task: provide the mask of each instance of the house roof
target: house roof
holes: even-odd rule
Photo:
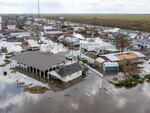
[[[30,33],[28,32],[17,32],[13,33],[10,33],[11,36],[30,36]]]
[[[116,62],[105,62],[104,65],[106,67],[119,67],[119,64]]]
[[[75,64],[71,64],[63,67],[58,70],[57,73],[62,77],[64,77],[72,74],[82,70],[83,69],[81,65],[78,63],[73,63]]]
[[[28,42],[28,43],[30,47],[40,47],[40,46],[37,41],[31,39],[26,41]]]
[[[130,52],[126,52],[118,53],[111,54],[101,55],[104,56],[109,59],[109,60],[113,62],[116,61],[125,60],[137,58],[142,58],[146,57],[146,56],[139,52],[131,51]]]
[[[121,30],[119,29],[121,28],[112,28],[114,29],[104,30],[104,32],[110,32],[115,33]]]
[[[129,59],[133,59],[139,57],[137,55],[131,52],[130,53],[122,54],[118,54],[117,56],[119,61],[120,60]]]
[[[94,61],[100,62],[98,63],[102,63],[106,61],[103,59],[104,58],[99,57]]]
[[[54,66],[59,64],[60,63],[61,63],[66,60],[65,56],[61,55],[60,53],[56,54],[48,53],[44,53],[37,51],[26,51],[28,52],[19,53],[14,56],[13,59],[19,62],[33,67],[41,70],[44,71]]]

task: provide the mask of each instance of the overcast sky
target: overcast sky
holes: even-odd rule
[[[40,0],[40,12],[43,13],[150,13],[150,0]],[[39,0],[0,0],[0,13],[36,13],[37,11],[37,1]]]

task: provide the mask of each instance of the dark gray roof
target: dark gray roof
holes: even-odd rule
[[[61,63],[66,60],[65,56],[64,56],[59,53],[60,54],[45,53],[37,51],[26,51],[28,52],[19,53],[14,56],[13,59],[19,62],[33,67],[41,70],[44,71],[60,63]]]
[[[73,63],[75,64],[68,65],[61,68],[57,71],[56,72],[62,77],[64,77],[70,75],[83,69],[81,65],[78,63]]]

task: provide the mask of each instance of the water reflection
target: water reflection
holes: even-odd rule
[[[115,87],[108,83],[107,78],[103,78],[103,79],[93,73],[89,72],[89,76],[88,76],[83,80],[77,84],[74,84],[74,85],[63,90],[55,91],[54,92],[52,87],[51,90],[44,94],[40,94],[34,95],[27,92],[23,92],[21,88],[17,88],[16,84],[8,79],[8,82],[0,82],[1,86],[0,93],[0,113],[61,113],[68,113],[66,112],[73,113],[125,113],[129,112],[138,113],[149,113],[150,111],[149,105],[150,103],[150,84],[146,83],[130,89],[120,88],[122,89],[116,89]],[[46,82],[48,81],[43,81]]]

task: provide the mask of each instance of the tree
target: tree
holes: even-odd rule
[[[132,41],[129,37],[128,35],[119,35],[115,38],[116,42],[116,47],[122,52],[125,50],[123,49],[130,47],[132,43]]]
[[[7,47],[2,47],[0,51],[3,53],[7,53],[8,52]]]
[[[18,16],[15,17],[16,23],[17,28],[21,29],[25,29],[23,28],[25,24],[26,19],[27,21],[26,17],[22,17],[22,18]]]
[[[122,66],[122,71],[127,75],[134,77],[138,77],[138,75],[140,71],[137,65],[138,64],[129,64]]]
[[[33,31],[36,35],[37,40],[41,39],[40,38],[40,34],[41,28],[39,25],[35,25],[33,29]]]

